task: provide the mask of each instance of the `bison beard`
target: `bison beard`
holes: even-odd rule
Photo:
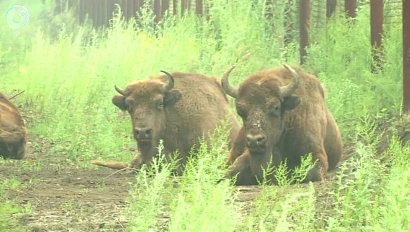
[[[96,165],[119,169],[127,168],[140,169],[143,164],[149,165],[158,152],[157,147],[161,139],[163,141],[165,160],[172,159],[171,155],[177,152],[179,161],[176,173],[182,174],[189,153],[199,145],[200,138],[204,137],[206,142],[209,142],[208,133],[212,132],[224,120],[229,120],[231,131],[229,138],[232,142],[239,129],[239,124],[235,117],[230,111],[228,101],[220,83],[214,78],[210,78],[199,74],[177,73],[172,74],[162,71],[165,75],[154,77],[148,80],[140,81],[130,84],[123,90],[115,86],[116,91],[120,94],[113,97],[112,102],[120,109],[129,113],[132,122],[133,134],[138,146],[138,154],[130,163],[91,161]]]
[[[302,156],[311,153],[317,164],[308,173],[304,181],[319,181],[324,179],[328,170],[334,168],[340,159],[342,150],[342,142],[339,130],[333,117],[325,105],[323,90],[317,78],[300,70],[296,70],[284,64],[285,68],[268,70],[255,74],[243,82],[237,90],[229,84],[229,75],[232,69],[225,73],[222,81],[222,85],[226,93],[235,99],[237,112],[243,120],[243,125],[232,148],[229,160],[230,170],[225,177],[230,178],[236,177],[235,185],[250,185],[257,184],[263,177],[263,171],[271,160],[274,167],[285,161],[290,170],[300,165]],[[268,176],[268,182],[275,183],[275,177]]]
[[[26,144],[27,138],[27,133],[24,121],[17,107],[12,103],[0,92],[0,156],[5,158],[18,159],[23,159],[25,155]]]

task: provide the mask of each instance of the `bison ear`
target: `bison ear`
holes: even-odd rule
[[[120,95],[115,95],[112,99],[112,103],[122,110],[124,111],[128,108],[127,107],[125,103],[125,97]]]
[[[296,96],[288,96],[290,97],[285,97],[283,102],[282,105],[282,109],[285,110],[291,110],[297,107],[300,103],[300,98]]]
[[[166,93],[164,99],[164,106],[170,106],[174,104],[179,100],[181,99],[181,95],[182,96],[180,91],[173,89],[175,90],[171,90]]]

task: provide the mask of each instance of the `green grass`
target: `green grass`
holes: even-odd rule
[[[28,208],[25,209],[16,205],[16,204],[11,201],[7,200],[5,195],[6,191],[18,189],[21,185],[19,181],[13,178],[5,180],[0,179],[0,231],[7,231],[11,228],[13,228],[13,231],[24,231],[22,227],[18,223],[18,217],[23,214],[28,212]]]
[[[408,202],[409,198],[408,194],[410,190],[408,186],[410,179],[407,165],[409,164],[409,148],[401,146],[397,138],[394,137],[387,152],[390,160],[387,164],[382,162],[375,156],[371,146],[366,146],[360,143],[356,150],[354,158],[342,165],[341,170],[336,179],[335,188],[332,192],[334,196],[335,208],[336,215],[328,218],[328,231],[348,231],[352,230],[369,231],[408,231],[410,227],[408,216],[409,207]]]
[[[172,176],[172,167],[159,163],[150,169],[143,169],[137,176],[137,183],[130,192],[129,223],[130,231],[147,231],[158,227],[170,231],[408,231],[410,223],[408,218],[410,194],[409,149],[394,138],[384,155],[376,154],[375,144],[380,138],[373,126],[391,116],[401,115],[401,25],[390,25],[384,37],[385,59],[384,72],[371,74],[371,50],[369,46],[369,8],[364,6],[354,24],[340,16],[335,18],[313,36],[307,62],[302,68],[317,74],[326,89],[327,104],[338,122],[346,145],[354,146],[352,158],[342,164],[334,180],[325,188],[308,185],[289,185],[284,178],[282,186],[262,186],[261,194],[252,204],[253,210],[242,216],[242,206],[235,203],[238,193],[229,181],[214,184],[224,174],[223,161],[226,148],[216,140],[217,146],[209,150],[204,148],[189,162],[184,176],[177,178],[177,187],[172,186],[176,178]],[[193,72],[219,77],[235,62],[238,66],[232,74],[232,84],[237,85],[253,72],[283,64],[298,65],[298,45],[296,40],[285,48],[283,42],[283,3],[278,3],[275,9],[275,31],[266,30],[270,24],[264,17],[264,1],[233,1],[213,0],[208,21],[189,15],[181,17],[168,17],[156,28],[148,21],[152,13],[147,9],[142,12],[142,27],[135,27],[135,22],[125,23],[117,17],[112,27],[102,31],[94,31],[88,26],[70,25],[69,14],[56,17],[45,26],[43,11],[50,7],[51,3],[43,4],[26,1],[33,13],[30,25],[17,35],[7,30],[0,30],[0,49],[1,91],[11,95],[14,90],[26,90],[15,100],[27,117],[30,136],[50,141],[54,144],[46,155],[61,156],[77,165],[84,166],[90,159],[129,161],[134,156],[127,149],[134,144],[128,115],[121,112],[110,102],[115,93],[114,84],[122,87],[131,81],[140,80],[159,74],[159,70]],[[1,198],[0,218],[8,218],[16,212],[15,206]],[[0,8],[2,12],[16,1],[1,1]],[[158,216],[168,218],[168,223],[158,221]],[[6,230],[13,224],[1,224]],[[241,58],[250,52],[248,60]],[[379,157],[388,157],[387,161],[381,161]],[[1,21],[0,27],[8,27]]]

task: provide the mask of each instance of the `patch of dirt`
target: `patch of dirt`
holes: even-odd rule
[[[27,156],[23,161],[10,160],[0,163],[0,180],[16,179],[23,185],[16,189],[7,191],[6,197],[21,207],[29,207],[31,211],[19,219],[19,224],[28,231],[37,232],[48,231],[128,231],[126,210],[128,206],[127,200],[130,189],[134,183],[135,173],[128,171],[118,171],[103,167],[89,168],[84,168],[73,165],[63,157],[50,155],[49,150],[53,145],[38,139],[29,143]],[[243,186],[238,188],[239,193],[238,204],[242,204],[243,214],[249,214],[252,208],[251,202],[256,199],[260,191],[260,186]],[[170,220],[167,216],[160,220],[165,224]],[[37,145],[31,147],[31,143]]]
[[[29,231],[127,231],[127,224],[125,212],[127,205],[126,199],[135,174],[128,172],[117,172],[113,175],[114,171],[107,168],[88,169],[76,167],[72,165],[66,165],[67,162],[59,157],[39,154],[35,152],[22,161],[8,161],[0,165],[0,180],[14,178],[20,181],[24,187],[8,191],[7,197],[20,206],[31,206],[31,212],[20,219],[19,224]]]
[[[62,157],[47,155],[47,151],[51,145],[41,141],[35,141],[42,146],[34,148],[30,146],[28,154],[25,160],[21,161],[10,160],[0,165],[0,180],[15,178],[24,185],[16,190],[8,190],[7,197],[18,205],[31,207],[31,212],[21,218],[19,223],[28,231],[127,231],[127,222],[126,209],[128,205],[127,200],[130,188],[134,182],[134,173],[127,171],[116,171],[106,168],[89,169],[77,167],[67,163]],[[248,215],[252,210],[252,203],[258,197],[261,190],[261,186],[239,186],[237,202],[241,207],[242,215]],[[315,188],[319,192],[326,186],[330,187],[330,180],[323,183],[315,183]],[[326,193],[318,193],[318,197],[325,199]],[[332,178],[336,171],[331,171],[328,176]],[[164,218],[166,224],[169,218]],[[348,148],[347,152],[352,149]]]
[[[126,199],[134,174],[126,173],[119,173],[108,178],[103,178],[112,174],[112,170],[103,169],[93,170],[69,168],[57,169],[51,165],[39,171],[35,170],[20,170],[14,167],[0,167],[0,179],[13,177],[19,180],[27,186],[23,189],[8,191],[8,197],[18,204],[24,206],[28,204],[31,205],[32,211],[29,215],[22,218],[20,224],[30,231],[98,231],[104,228],[108,228],[118,231],[125,231],[127,222],[123,214],[122,210],[127,207]]]

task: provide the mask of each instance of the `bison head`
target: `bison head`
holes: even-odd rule
[[[222,85],[226,93],[235,99],[235,103],[237,112],[243,121],[243,126],[246,145],[252,154],[266,153],[279,143],[284,129],[284,125],[283,120],[285,112],[294,108],[300,103],[299,97],[292,95],[298,86],[299,82],[298,74],[291,67],[284,65],[286,69],[276,73],[275,71],[260,73],[249,78],[241,84],[238,89],[231,86],[228,79],[230,73],[234,67],[225,73],[222,81]],[[282,86],[281,81],[277,76],[282,74],[291,76],[291,80],[289,84]]]
[[[139,146],[146,145],[156,146],[160,139],[164,137],[166,122],[166,111],[168,107],[172,107],[181,97],[181,93],[177,90],[173,89],[174,85],[174,79],[172,75],[164,71],[160,71],[167,75],[157,78],[138,82],[128,85],[123,91],[116,86],[115,88],[119,95],[115,95],[112,100],[113,104],[122,110],[128,111],[131,117],[133,129],[133,134]]]

